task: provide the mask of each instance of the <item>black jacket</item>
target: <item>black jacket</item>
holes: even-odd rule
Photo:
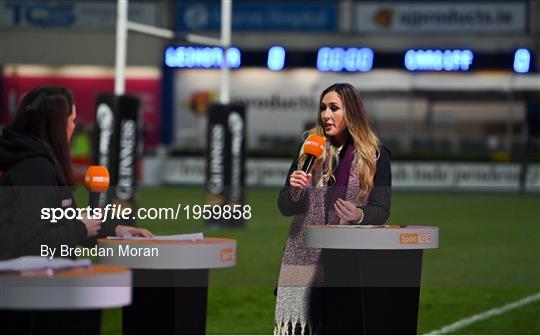
[[[391,204],[391,181],[390,152],[385,146],[380,146],[380,156],[377,162],[376,171],[374,178],[374,186],[370,194],[366,205],[360,207],[364,213],[362,224],[369,225],[381,225],[385,223],[389,217]],[[298,169],[298,157],[293,162],[288,173],[285,184],[279,193],[278,204],[281,213],[285,216],[291,216],[305,213],[308,206],[308,201],[303,192],[301,198],[296,201],[293,200],[290,192],[290,176],[292,172]],[[332,188],[329,186],[327,201],[331,199]],[[346,151],[347,141],[344,147],[339,154],[342,157]],[[327,204],[327,208],[332,205]],[[335,167],[336,172],[338,167]]]
[[[56,253],[58,257],[60,245],[76,246],[85,242],[87,234],[86,225],[77,219],[70,220],[64,219],[52,224],[50,220],[42,219],[42,208],[59,208],[76,207],[71,187],[62,186],[52,158],[52,154],[39,139],[20,134],[5,128],[0,137],[0,260],[13,258],[25,255],[39,255],[42,244],[52,248],[58,248]]]

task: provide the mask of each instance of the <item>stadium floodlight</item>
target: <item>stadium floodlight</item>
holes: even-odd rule
[[[517,73],[528,73],[530,69],[530,65],[531,57],[530,51],[528,49],[520,48],[515,51],[514,55],[513,70]]]
[[[268,50],[267,65],[268,68],[273,71],[279,71],[283,69],[285,64],[285,62],[286,52],[284,48],[280,46],[273,46]]]

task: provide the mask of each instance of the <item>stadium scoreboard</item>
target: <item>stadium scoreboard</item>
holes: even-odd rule
[[[287,51],[283,46],[273,46],[266,50],[241,50],[236,47],[227,49],[226,58],[229,68],[236,69],[247,67],[264,67],[272,71],[278,71],[295,68],[313,68],[323,72],[367,72],[377,69],[399,69],[411,72],[466,72],[478,70],[495,70],[512,71],[518,74],[530,73],[538,71],[534,56],[531,51],[525,48],[519,48],[511,52],[479,52],[469,49],[410,49],[399,52],[379,52],[367,47],[323,46],[317,50],[299,51]],[[201,46],[169,46],[165,49],[164,56],[165,65],[170,68],[188,68],[208,69],[221,67],[223,55],[223,49],[219,47]]]

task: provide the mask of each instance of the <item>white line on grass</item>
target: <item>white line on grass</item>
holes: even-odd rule
[[[500,315],[506,312],[520,307],[534,302],[540,300],[540,291],[538,293],[528,296],[520,300],[486,311],[458,321],[449,325],[445,326],[440,329],[432,331],[426,334],[443,334],[450,333],[463,328],[479,321],[485,320],[495,316]]]

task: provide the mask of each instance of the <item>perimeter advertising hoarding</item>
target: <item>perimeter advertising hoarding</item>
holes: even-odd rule
[[[464,162],[437,162],[433,161],[417,162],[395,161],[392,165],[392,188],[396,190],[441,191],[501,192],[502,191],[515,192],[519,191],[519,180],[521,172],[520,164],[508,163]],[[148,182],[154,185],[162,183],[168,185],[200,185],[204,183],[205,163],[203,157],[185,157],[181,158],[170,158],[164,163],[162,178],[159,182],[151,179],[156,174],[155,169],[150,169],[153,159],[147,157],[145,164],[145,176],[142,183]],[[284,184],[292,159],[252,159],[246,160],[246,185],[264,187],[280,187]],[[525,181],[527,192],[540,192],[540,164],[530,164]]]
[[[231,70],[231,102],[245,104],[248,115],[246,122],[249,130],[247,146],[249,150],[275,151],[282,148],[299,150],[303,132],[317,120],[319,96],[323,89],[336,82],[349,82],[357,88],[363,98],[368,115],[374,122],[378,135],[384,138],[405,139],[412,136],[421,138],[429,108],[434,108],[436,118],[446,118],[452,126],[460,122],[503,122],[507,120],[509,108],[513,111],[514,123],[522,120],[523,102],[519,100],[513,102],[500,95],[510,85],[520,88],[537,85],[538,77],[502,75],[456,75],[442,76],[438,74],[412,75],[400,72],[379,71],[350,74],[320,72],[313,69],[298,69],[276,72],[255,68]],[[173,84],[175,144],[184,148],[206,148],[206,138],[200,135],[206,133],[208,105],[217,100],[219,89],[219,69],[184,69],[175,71]],[[437,100],[432,105],[426,95],[414,95],[415,89],[433,93],[437,90],[450,93],[463,91],[463,99]],[[493,91],[493,101],[477,101],[477,92],[489,91]],[[380,95],[379,92],[399,93],[395,95]]]
[[[358,32],[381,33],[409,33],[413,34],[434,33],[454,34],[459,33],[523,33],[527,31],[527,5],[526,1],[490,2],[467,2],[463,1],[445,2],[413,2],[369,1],[356,4],[353,11],[353,29]]]
[[[246,121],[249,130],[247,148],[265,148],[272,149],[277,138],[287,142],[287,146],[300,140],[306,122],[315,120],[317,113],[317,104],[319,72],[310,70],[291,70],[286,73],[280,72],[273,72],[263,69],[250,68],[231,71],[231,102],[245,105],[249,116]],[[175,71],[174,87],[175,143],[184,147],[194,147],[205,148],[204,138],[199,135],[204,134],[207,128],[207,117],[208,105],[217,100],[219,89],[219,70],[209,70],[188,69]]]
[[[116,1],[75,1],[27,0],[23,1],[17,0],[5,0],[0,2],[0,27],[15,29],[28,29],[39,30],[52,28],[57,29],[102,29],[114,30],[116,23]],[[150,25],[159,25],[161,21],[160,3],[152,1],[131,1],[129,5],[129,20]]]
[[[321,0],[317,1],[232,1],[232,31],[301,31],[305,32],[322,31],[337,31],[337,3],[333,1]],[[180,32],[191,31],[219,31],[221,19],[221,6],[219,1],[176,1],[176,30]]]
[[[95,122],[95,98],[101,92],[114,92],[114,74],[111,68],[99,68],[93,69],[78,66],[59,68],[44,66],[35,67],[20,65],[9,65],[4,68],[3,83],[1,90],[0,111],[0,124],[7,125],[11,122],[19,102],[26,93],[37,86],[48,85],[56,85],[68,88],[73,94],[77,110],[77,123],[79,130]],[[141,102],[140,115],[143,123],[144,141],[143,145],[145,149],[155,148],[159,141],[159,135],[160,87],[160,75],[151,71],[141,74],[131,75],[128,67],[126,82],[126,90],[128,94],[137,96]]]

